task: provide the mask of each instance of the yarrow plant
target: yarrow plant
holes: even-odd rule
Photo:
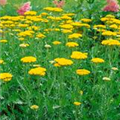
[[[23,14],[31,9],[31,5],[30,7],[31,3],[29,2],[27,2],[23,4],[17,11],[18,14],[21,15],[25,15]]]
[[[107,4],[103,9],[103,11],[118,12],[120,8],[120,7],[117,1],[118,0],[107,0]]]

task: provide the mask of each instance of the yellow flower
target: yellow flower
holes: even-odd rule
[[[67,29],[73,29],[73,26],[69,24],[64,24],[59,26],[62,28]]]
[[[42,67],[36,67],[38,68],[34,68],[30,69],[28,73],[31,75],[34,75],[37,76],[35,75],[40,76],[44,76],[46,71],[46,69]]]
[[[31,38],[34,33],[34,31],[27,30],[19,33],[18,32],[18,36],[21,37],[25,37],[30,36]]]
[[[29,56],[21,58],[21,61],[24,63],[29,63],[36,62],[36,58],[32,56]]]
[[[103,59],[99,58],[95,58],[91,59],[92,62],[97,63],[101,63],[105,62]]]
[[[0,40],[0,43],[7,43],[9,41],[5,40]]]
[[[20,40],[21,41],[25,40],[26,39],[22,37],[18,39]]]
[[[38,13],[35,11],[28,11],[23,14],[25,15],[36,15]]]
[[[55,12],[62,12],[63,10],[63,9],[56,7],[46,7],[43,9],[48,11]]]
[[[86,75],[90,74],[90,71],[85,69],[80,69],[76,70],[76,73],[79,75]]]
[[[64,15],[60,17],[62,18],[60,19],[65,20],[71,20],[72,18],[66,15]]]
[[[100,28],[101,29],[105,29],[107,27],[104,25],[94,25],[93,28],[96,29]]]
[[[64,29],[63,28],[62,33],[72,33],[72,30]]]
[[[117,29],[119,27],[115,24],[111,24],[113,25],[108,26],[113,29]]]
[[[18,32],[22,31],[19,29],[13,29],[13,31]]]
[[[93,21],[90,19],[84,18],[80,20],[83,22],[88,22],[86,23]]]
[[[8,73],[0,73],[0,79],[4,81],[5,82],[7,82],[11,80],[12,78],[12,74]]]
[[[34,110],[36,110],[40,107],[36,105],[32,105],[30,108]]]
[[[72,22],[71,24],[76,27],[80,27],[81,25],[81,23],[79,22]]]
[[[62,14],[65,15],[70,16],[74,16],[76,14],[74,13],[64,13],[66,14]]]
[[[4,60],[0,59],[0,64],[3,64],[4,62]]]
[[[82,37],[82,34],[76,33],[74,33],[70,35],[67,37],[70,39],[76,39]]]
[[[51,43],[55,44],[53,45],[58,45],[62,43],[59,41],[55,41]]]
[[[22,43],[24,44],[20,44],[19,46],[24,48],[29,46],[29,44]]]
[[[18,27],[23,28],[25,28],[29,26],[28,24],[19,24]]]
[[[45,16],[49,14],[45,12],[44,12],[40,14],[43,16]]]
[[[104,40],[100,43],[103,45],[114,46],[115,45],[120,46],[120,42],[118,40],[110,39],[108,40]]]
[[[54,66],[57,67],[61,67],[60,64],[56,63],[54,63]]]
[[[75,42],[68,42],[67,41],[66,46],[71,47],[75,47],[79,46],[79,44]]]
[[[57,58],[53,60],[58,64],[56,65],[64,66],[68,66],[73,64],[73,61],[65,58]]]
[[[77,106],[81,105],[81,102],[74,102],[73,104]]]
[[[76,59],[86,59],[87,57],[87,53],[83,53],[78,51],[73,51],[71,57],[71,58]]]
[[[36,37],[39,38],[45,38],[46,36],[44,34],[40,33],[39,34],[38,33]]]
[[[79,26],[79,27],[83,27],[90,28],[90,25],[85,23],[81,23]]]
[[[104,36],[116,36],[117,34],[117,33],[110,31],[105,31],[101,34]]]

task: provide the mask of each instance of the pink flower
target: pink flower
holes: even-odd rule
[[[23,4],[24,5],[20,7],[17,11],[18,14],[21,15],[25,15],[23,14],[31,9],[30,3],[31,4],[30,2],[27,2]]]
[[[120,8],[120,7],[117,1],[115,0],[107,0],[107,4],[103,9],[103,11],[105,11],[118,12]]]
[[[59,1],[55,0],[53,2],[56,6],[57,7],[62,8],[64,6],[65,2],[63,0]]]
[[[6,6],[7,1],[8,0],[0,0],[0,5],[4,6],[5,4]]]

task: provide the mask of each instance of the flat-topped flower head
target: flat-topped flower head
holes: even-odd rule
[[[90,60],[94,63],[104,63],[105,62],[104,59],[100,58],[93,58]]]
[[[107,39],[109,40],[104,40],[100,43],[103,45],[112,46],[120,46],[120,41],[112,39]]]
[[[29,44],[25,43],[23,43],[19,45],[21,48],[25,48],[29,46]]]
[[[81,76],[87,75],[90,74],[90,71],[85,69],[80,69],[76,70],[76,73]]]
[[[71,57],[71,58],[76,59],[86,59],[87,57],[87,53],[83,53],[78,51],[73,51]]]
[[[73,27],[71,24],[63,24],[58,26],[62,27],[61,28],[70,30],[74,28]]]
[[[38,76],[45,76],[46,72],[46,68],[40,67],[36,67],[38,68],[33,68],[29,70],[28,74]]]
[[[26,63],[31,63],[36,62],[37,59],[35,57],[31,56],[27,56],[22,58],[21,57],[21,62]]]
[[[7,82],[11,80],[13,76],[11,75],[13,74],[7,73],[0,73],[0,79],[4,81],[5,82]]]
[[[102,32],[102,35],[105,36],[116,36],[118,34],[115,32],[109,31],[106,31]]]
[[[39,38],[45,38],[46,36],[44,34],[40,33],[38,33],[36,37]]]
[[[36,11],[28,11],[23,14],[25,15],[32,15],[34,16],[38,13]]]
[[[73,103],[75,106],[80,106],[81,104],[81,102],[77,102],[77,101]]]
[[[0,40],[0,43],[7,43],[9,41],[5,40]]]
[[[93,20],[86,18],[81,19],[82,22],[88,23],[92,21]]]
[[[79,46],[80,45],[76,42],[68,42],[67,41],[66,46],[71,48]]]
[[[0,64],[4,64],[4,60],[0,59]]]
[[[37,105],[32,105],[30,108],[34,110],[36,110],[40,107]]]
[[[77,39],[83,36],[81,35],[83,34],[76,33],[72,33],[74,34],[71,34],[67,37],[70,39]]]
[[[45,7],[44,10],[52,12],[62,12],[63,10],[63,9],[56,7]]]
[[[62,43],[59,41],[55,41],[51,43],[55,44],[53,45],[58,45]]]
[[[73,64],[73,61],[65,58],[57,58],[53,60],[56,62],[55,65],[57,63],[58,66],[69,66]]]

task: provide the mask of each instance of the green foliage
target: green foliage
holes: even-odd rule
[[[120,18],[120,13],[101,12],[101,10],[105,4],[105,1],[101,0],[66,0],[66,4],[64,7],[64,12],[60,13],[48,12],[48,15],[58,17],[65,13],[75,13],[75,17],[71,17],[73,21],[77,21],[83,18],[90,18],[93,20],[89,24],[91,28],[81,27],[75,27],[72,32],[74,33],[78,32],[82,32],[82,37],[73,41],[78,43],[80,47],[70,48],[66,47],[66,42],[71,41],[68,37],[69,33],[65,34],[62,33],[62,30],[59,25],[65,20],[59,21],[54,21],[50,19],[48,23],[43,21],[39,22],[32,20],[31,19],[32,23],[28,23],[29,27],[19,27],[18,25],[29,21],[25,17],[16,24],[15,23],[15,28],[10,27],[3,27],[3,33],[0,33],[0,39],[6,39],[9,41],[6,43],[0,43],[0,59],[4,59],[5,63],[0,65],[0,73],[5,72],[10,72],[13,76],[12,80],[8,82],[4,82],[0,79],[0,120],[119,120],[120,118],[120,75],[120,46],[103,46],[100,42],[104,39],[109,39],[109,37],[102,36],[100,32],[96,31],[92,26],[99,24],[106,24],[102,22],[101,23],[100,18],[108,14],[112,14]],[[47,70],[45,76],[32,76],[27,73],[33,67],[34,63],[27,63],[25,64],[20,61],[20,59],[25,56],[35,56],[37,60],[36,64],[46,68]],[[10,0],[6,6],[0,7],[0,16],[9,15],[17,15],[16,11],[17,7],[28,0]],[[47,12],[42,9],[47,6],[54,6],[51,0],[31,0],[32,10],[38,11],[38,15],[43,12]],[[50,62],[58,57],[62,57],[70,59],[75,63],[70,66],[60,67],[56,67]],[[41,28],[37,30],[29,37],[27,36],[23,42],[19,40],[18,32],[13,30],[17,30],[24,31],[30,29],[31,26],[36,26]],[[73,51],[79,51],[88,53],[88,58],[84,60],[75,60],[70,58]],[[76,70],[82,68],[88,69],[92,72],[86,76],[80,76],[76,74]],[[91,62],[91,58],[98,57],[105,59],[105,63],[97,64]],[[47,36],[43,38],[36,39],[36,35],[41,32]],[[39,106],[39,110],[34,110],[29,107],[34,104]],[[53,29],[56,28],[60,29],[60,31],[52,31],[46,32],[45,29]],[[62,43],[59,45],[53,45],[53,41],[59,40]],[[18,45],[28,43],[30,46],[23,48]],[[81,106],[75,106],[73,103],[76,101],[81,102]],[[104,81],[102,77],[110,77],[111,81]],[[113,67],[117,67],[119,69],[117,71],[110,69]],[[119,36],[110,37],[110,38],[119,39]],[[46,48],[45,46],[46,44],[51,46],[51,48]],[[107,24],[107,30],[111,30]],[[79,93],[82,89],[83,94]],[[43,18],[48,19],[45,15]],[[119,32],[113,29],[112,29],[112,31]]]

